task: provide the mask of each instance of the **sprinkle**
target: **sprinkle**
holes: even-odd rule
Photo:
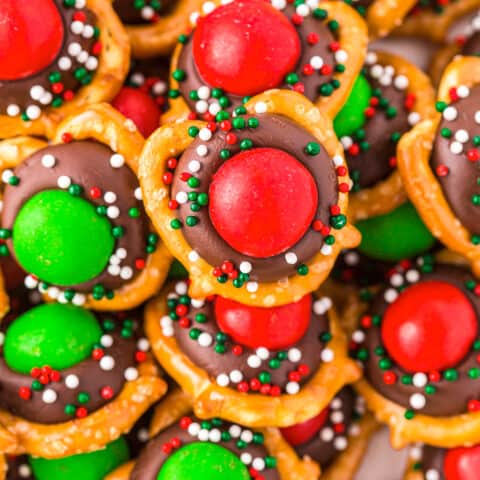
[[[228,375],[224,374],[219,374],[216,379],[216,383],[220,386],[225,387],[229,385],[230,381]]]
[[[296,254],[292,252],[289,252],[285,254],[285,260],[287,264],[293,265],[297,263],[298,259]]]
[[[334,354],[333,350],[329,349],[330,348],[325,348],[321,353],[321,355],[320,356],[322,361],[326,363],[330,363],[334,358]]]
[[[51,404],[57,401],[57,393],[52,389],[45,389],[42,395],[42,399],[44,403]]]
[[[57,183],[58,187],[63,189],[67,189],[71,184],[72,183],[70,177],[63,175],[59,177],[58,176]]]
[[[103,357],[102,357],[99,363],[100,368],[105,371],[109,371],[113,369],[115,365],[115,363],[114,358],[108,355],[107,355]]]
[[[73,374],[69,374],[65,379],[65,384],[67,388],[72,389],[76,389],[79,385],[79,380],[78,376]]]
[[[416,409],[417,410],[421,409],[425,406],[426,402],[426,399],[424,395],[420,393],[416,393],[412,395],[411,396],[409,402],[412,408]]]
[[[125,162],[123,155],[117,153],[113,155],[112,155],[110,159],[110,164],[112,167],[113,168],[119,168],[123,166]]]
[[[43,155],[41,160],[42,164],[45,168],[51,168],[56,165],[56,160],[54,156],[50,154],[47,154]]]
[[[137,379],[139,375],[138,370],[134,367],[128,367],[124,372],[124,378],[128,381],[133,381]]]

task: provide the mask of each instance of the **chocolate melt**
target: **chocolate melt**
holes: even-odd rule
[[[211,378],[215,379],[221,374],[227,374],[238,369],[242,374],[245,382],[258,377],[261,371],[267,371],[271,378],[271,384],[280,387],[283,393],[289,380],[288,375],[297,368],[299,364],[308,366],[308,374],[303,376],[298,383],[303,385],[316,373],[322,364],[321,353],[327,342],[320,340],[323,334],[329,335],[330,329],[327,315],[317,315],[312,310],[309,327],[301,339],[289,348],[297,348],[301,353],[301,361],[294,363],[287,359],[280,362],[279,368],[270,368],[268,360],[263,360],[259,368],[253,368],[248,363],[248,359],[251,355],[255,355],[255,350],[244,346],[241,354],[237,355],[233,353],[232,348],[238,344],[229,338],[225,343],[225,353],[220,354],[215,351],[213,343],[210,347],[203,347],[195,340],[190,337],[191,330],[195,328],[211,335],[214,340],[221,331],[215,319],[213,302],[206,301],[203,307],[197,308],[191,306],[187,316],[191,321],[190,328],[182,328],[178,322],[174,322],[175,337],[180,349],[193,363],[206,371]],[[195,322],[196,314],[205,314],[207,321],[203,323]],[[269,359],[275,358],[276,351],[271,350]],[[287,351],[290,349],[286,348],[280,351]]]
[[[408,113],[404,106],[405,100],[405,91],[399,90],[393,86],[384,86],[376,79],[370,75],[370,69],[366,69],[366,77],[373,89],[378,89],[381,93],[381,97],[388,100],[390,106],[396,108],[398,113],[394,118],[388,118],[386,112],[378,107],[375,115],[367,120],[362,129],[365,133],[364,141],[368,142],[369,148],[365,150],[360,149],[359,155],[353,155],[347,150],[345,154],[350,173],[354,183],[354,191],[360,189],[371,187],[385,179],[392,173],[391,158],[396,157],[396,150],[397,144],[391,139],[394,133],[402,134],[409,130]]]
[[[113,0],[113,7],[116,12],[124,24],[131,25],[138,25],[151,23],[155,18],[145,18],[142,15],[142,8],[136,8],[134,0]],[[160,9],[154,13],[157,15],[163,13],[174,4],[176,0],[160,0]],[[146,0],[143,8],[148,7],[152,8],[150,0]]]
[[[239,144],[243,138],[252,139],[254,148],[269,147],[285,151],[302,163],[311,173],[316,183],[318,194],[318,204],[315,219],[319,219],[325,225],[329,225],[329,208],[337,203],[338,195],[338,182],[333,161],[323,147],[318,155],[312,157],[304,152],[304,148],[310,142],[319,142],[310,133],[284,116],[268,114],[256,115],[259,120],[259,127],[234,131],[239,141],[234,145],[228,145],[226,141],[226,132],[217,129],[211,140],[205,143],[208,148],[208,154],[200,159],[196,152],[197,147],[203,143],[199,138],[193,141],[180,158],[174,176],[171,192],[171,198],[175,198],[180,191],[194,191],[180,177],[183,172],[188,171],[189,161],[198,159],[202,162],[201,170],[195,175],[200,181],[200,190],[194,190],[208,193],[213,175],[225,161],[220,156],[220,150],[227,148],[234,155],[241,151]],[[199,218],[198,224],[192,227],[185,226],[186,217],[191,215],[190,205],[186,203],[179,206],[178,215],[184,224],[182,231],[190,246],[211,265],[217,266],[227,259],[238,265],[243,261],[249,261],[253,267],[250,279],[264,282],[277,281],[296,273],[296,266],[286,263],[284,253],[266,259],[246,256],[235,250],[222,239],[215,229],[209,217],[208,208],[204,208],[194,214]],[[309,228],[300,241],[287,250],[296,254],[298,261],[297,266],[310,260],[319,252],[323,242],[323,235]],[[246,122],[252,116],[246,115],[244,117]]]
[[[455,120],[449,121],[442,118],[436,136],[431,157],[430,164],[445,197],[450,207],[463,226],[472,234],[480,234],[480,206],[473,202],[474,195],[480,195],[480,163],[468,160],[466,154],[470,149],[475,150],[473,139],[480,134],[480,125],[473,120],[480,104],[480,86],[471,87],[469,96],[451,104],[458,112]],[[455,139],[455,134],[460,130],[465,130],[469,136],[468,142],[463,145],[463,151],[459,154],[451,152],[451,146]],[[451,131],[451,138],[446,138],[440,134],[444,128]],[[449,169],[447,175],[438,175],[438,167]]]
[[[330,416],[317,434],[307,442],[294,448],[301,458],[308,456],[320,464],[322,470],[328,468],[335,460],[341,452],[341,450],[336,449],[333,441],[326,441],[321,438],[321,431],[325,428],[333,429],[335,424],[331,421]],[[350,426],[353,420],[355,401],[355,394],[351,388],[346,387],[337,394],[334,401],[342,401],[341,408],[335,411],[343,413],[344,419],[343,424],[345,428],[345,435],[347,435]]]
[[[113,192],[118,196],[113,204],[120,208],[119,218],[109,220],[113,226],[121,225],[125,232],[124,236],[116,240],[115,249],[124,248],[127,252],[126,258],[122,260],[122,266],[128,266],[135,272],[133,278],[138,274],[134,261],[146,258],[147,237],[149,230],[149,224],[141,201],[135,198],[134,193],[139,184],[135,175],[126,164],[119,168],[111,168],[110,159],[114,152],[104,145],[93,141],[77,141],[70,143],[50,146],[34,153],[15,169],[15,175],[21,180],[17,186],[8,185],[5,189],[3,202],[2,223],[3,228],[12,230],[17,214],[25,202],[39,192],[51,189],[58,189],[57,178],[63,175],[70,177],[73,184],[77,184],[84,188],[81,196],[96,206],[107,205],[102,196],[107,192]],[[99,276],[85,283],[69,286],[78,291],[89,292],[95,284],[100,284],[109,289],[115,289],[133,280],[124,280],[119,276],[110,275],[106,268]],[[53,168],[47,168],[42,165],[42,157],[48,153],[55,157],[56,163]],[[89,192],[92,187],[97,187],[103,192],[99,198],[92,198]],[[131,207],[136,207],[140,213],[140,218],[131,218],[128,213]],[[9,239],[8,244],[11,254],[15,257],[14,240]]]
[[[173,438],[178,438],[183,446],[195,442],[199,442],[199,440],[192,436],[178,425],[174,425],[158,435],[151,440],[140,455],[130,476],[130,480],[156,480],[162,466],[167,460],[169,456],[162,451],[162,446]],[[268,452],[263,445],[250,444],[245,448],[239,449],[236,445],[236,440],[233,439],[227,442],[223,441],[217,444],[235,453],[239,458],[241,454],[246,452],[251,454],[253,458],[268,456]],[[266,469],[260,472],[262,476],[265,480],[280,480],[279,470],[275,469]],[[228,431],[229,423],[223,422],[225,426],[220,429]],[[199,424],[202,421],[198,420]]]
[[[120,335],[118,322],[116,330],[108,333],[113,339],[112,347],[104,348],[105,354],[113,357],[115,364],[111,370],[104,370],[100,368],[98,361],[90,357],[71,367],[60,371],[61,379],[57,382],[52,382],[45,386],[42,391],[32,391],[31,399],[25,400],[20,398],[18,392],[21,387],[30,387],[34,378],[29,375],[18,373],[9,368],[2,356],[0,360],[0,407],[26,420],[42,424],[54,424],[69,421],[76,417],[67,414],[64,410],[66,405],[84,406],[90,413],[99,409],[114,399],[121,391],[125,383],[124,372],[127,368],[136,364],[135,357],[137,337],[125,338]],[[55,391],[58,399],[52,403],[45,403],[42,399],[42,392],[47,388]],[[69,375],[76,375],[79,380],[79,387],[72,389],[68,388],[65,383],[65,378]],[[111,399],[104,399],[101,395],[101,389],[105,386],[110,386],[113,390],[114,394]],[[90,398],[88,402],[82,405],[78,401],[77,397],[80,392],[87,392]],[[103,319],[107,317],[102,314]]]
[[[323,59],[324,64],[334,67],[336,63],[334,54],[330,48],[331,44],[337,41],[324,21],[308,15],[303,20],[300,25],[294,25],[297,30],[301,44],[301,54],[296,69],[291,73],[296,73],[300,81],[304,86],[304,95],[314,103],[320,96],[319,89],[322,84],[329,83],[333,78],[333,72],[323,75],[317,70],[311,75],[302,74],[304,66],[310,63],[312,57],[317,56]],[[180,53],[177,67],[186,73],[186,79],[180,82],[179,90],[192,111],[195,111],[196,101],[190,98],[189,93],[205,85],[215,89],[215,85],[210,85],[203,79],[196,66],[193,54],[193,45],[192,36],[189,36]],[[231,107],[236,107],[242,104],[242,97],[225,92],[231,102]],[[295,13],[295,6],[289,3],[281,12],[290,19]],[[318,42],[312,44],[307,41],[307,36],[311,33],[318,34]],[[285,82],[275,88],[291,89],[293,87]]]
[[[436,392],[430,395],[426,395],[426,405],[417,413],[436,417],[459,415],[467,412],[467,405],[470,400],[480,398],[480,379],[473,379],[469,377],[469,370],[478,367],[478,352],[472,349],[456,368],[459,378],[455,381],[449,381],[443,378],[431,384],[436,387]],[[401,376],[410,374],[394,363],[390,369],[398,379],[394,385],[384,384],[383,377],[385,371],[380,368],[379,360],[383,357],[374,352],[377,347],[384,347],[381,337],[381,326],[372,326],[365,331],[366,338],[363,344],[368,351],[368,358],[364,363],[364,371],[366,380],[384,397],[406,408],[410,408],[409,398],[415,393],[425,394],[424,388],[401,382]],[[422,274],[420,281],[430,281],[435,280],[449,283],[458,288],[469,300],[478,316],[480,312],[480,300],[474,292],[467,289],[465,283],[475,279],[466,269],[451,266],[437,265],[432,273]],[[389,305],[384,298],[385,289],[375,299],[368,315],[384,315]]]
[[[17,105],[22,113],[29,106],[35,105],[42,109],[45,108],[45,104],[38,100],[34,100],[30,95],[31,88],[35,86],[42,86],[46,92],[50,92],[52,83],[49,78],[52,73],[56,72],[61,74],[59,82],[63,84],[63,91],[71,91],[76,92],[84,85],[75,77],[74,73],[77,69],[86,67],[84,63],[79,62],[77,56],[69,54],[69,49],[74,42],[79,45],[78,54],[80,51],[91,52],[93,45],[98,41],[94,36],[87,38],[82,35],[73,34],[70,27],[73,21],[73,16],[78,12],[84,13],[86,18],[86,24],[92,25],[96,25],[97,21],[95,14],[90,10],[86,8],[81,9],[65,7],[63,0],[53,0],[57,5],[58,10],[63,20],[64,30],[64,39],[62,47],[55,60],[51,66],[35,74],[25,78],[14,80],[4,80],[0,79],[0,114],[6,114],[8,106],[13,105]],[[59,61],[63,58],[68,58],[71,64],[70,68],[66,70],[59,67]],[[38,15],[42,15],[41,11]],[[88,73],[92,74],[92,70]],[[61,94],[58,98],[62,98]]]

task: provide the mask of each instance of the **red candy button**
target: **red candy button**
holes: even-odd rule
[[[448,451],[445,456],[444,463],[444,471],[446,480],[478,480],[480,472],[480,445],[469,448],[456,448]]]
[[[304,335],[310,323],[312,298],[307,295],[298,302],[278,307],[266,308],[249,306],[218,296],[215,301],[215,315],[217,323],[220,329],[231,337],[234,342],[251,348],[264,347],[274,350],[285,349],[297,343]]]
[[[193,37],[193,54],[195,63],[203,79],[212,86],[221,88],[227,92],[243,96],[256,94],[279,85],[287,74],[294,70],[300,57],[301,44],[297,32],[286,16],[264,1],[251,0],[249,1],[236,1],[218,8],[199,21]]]
[[[41,71],[52,63],[62,47],[64,35],[64,25],[58,8],[53,0],[30,0],[26,1],[12,0],[1,0],[0,5],[0,80],[13,80],[23,78]]]
[[[283,436],[288,443],[293,446],[298,446],[303,444],[312,439],[314,435],[316,435],[326,422],[329,410],[327,407],[317,416],[305,422],[285,428],[280,429]]]
[[[159,126],[161,113],[155,101],[146,93],[137,89],[129,87],[123,87],[115,99],[111,102],[113,106],[125,116],[133,121],[142,135],[146,138],[152,134]]]
[[[401,367],[410,372],[427,372],[454,367],[465,357],[477,335],[477,320],[475,312],[469,300],[461,290],[448,283],[440,281],[427,281],[410,286],[386,311],[383,320],[381,330],[382,339],[390,355]]]
[[[311,224],[317,207],[318,197],[317,189],[313,178],[309,171],[293,157],[283,151],[271,148],[258,148],[239,153],[224,163],[213,176],[209,191],[209,212],[213,225],[223,239],[236,250],[251,257],[266,258],[282,253],[301,239]]]

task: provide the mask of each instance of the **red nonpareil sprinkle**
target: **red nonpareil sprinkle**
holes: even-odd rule
[[[245,381],[241,382],[237,385],[238,392],[239,391],[242,393],[246,393],[248,392],[250,388],[248,383]]]
[[[21,399],[25,400],[29,400],[31,397],[32,393],[29,387],[20,387],[18,391],[18,394]]]
[[[331,42],[329,45],[329,49],[333,52],[337,52],[340,48],[340,43],[338,42]]]
[[[67,132],[66,132],[62,134],[61,139],[63,143],[70,143],[73,139],[73,135],[71,133]]]
[[[291,20],[294,25],[298,25],[297,26],[302,24],[304,19],[303,18],[302,16],[296,13],[292,15]]]
[[[369,118],[373,117],[374,116],[376,112],[375,108],[371,107],[367,107],[364,111],[365,116]]]
[[[345,424],[343,423],[338,423],[333,425],[333,430],[334,428],[335,433],[339,434],[344,433],[345,429]]]
[[[169,209],[174,210],[178,209],[179,205],[177,201],[173,199],[171,200],[169,200],[168,205]]]
[[[135,354],[135,360],[137,363],[141,363],[145,361],[147,358],[147,353],[143,351],[136,351]]]
[[[230,121],[228,120],[224,120],[220,122],[220,129],[227,132],[231,130],[232,129],[232,125]]]
[[[203,116],[204,120],[210,123],[213,122],[214,122],[215,118],[213,114],[209,112],[206,112]],[[211,128],[209,127],[207,126],[207,128]]]
[[[295,92],[303,94],[305,90],[305,87],[303,83],[299,82],[293,86],[293,89]]]
[[[83,23],[85,23],[87,19],[86,16],[86,14],[82,11],[78,11],[74,13],[72,17],[74,21],[79,21]]]
[[[237,356],[238,356],[242,355],[243,351],[243,347],[239,345],[234,345],[232,349],[232,353]]]
[[[100,392],[102,398],[106,400],[108,400],[112,398],[114,394],[113,388],[109,386],[103,386]]]
[[[346,183],[340,183],[338,187],[338,189],[341,193],[345,193],[349,192],[350,188],[348,184]]]
[[[308,365],[304,364],[300,364],[297,369],[297,370],[301,376],[305,376],[309,374],[310,372],[310,368]]]
[[[372,107],[375,107],[379,105],[379,99],[376,97],[371,97],[369,102]]]
[[[192,176],[192,174],[188,172],[182,172],[180,175],[181,182],[182,181],[187,182]]]
[[[257,378],[253,378],[255,379],[250,380],[250,386],[251,390],[256,391],[260,390],[261,386],[261,382]]]
[[[175,309],[175,313],[180,317],[185,316],[188,312],[188,306],[183,304],[178,304]]]
[[[50,383],[50,379],[48,374],[41,374],[38,378],[39,382],[43,385],[48,385]]]
[[[348,150],[348,153],[353,156],[357,156],[360,152],[360,148],[358,144],[354,144],[350,146]]]
[[[457,89],[456,87],[452,87],[451,89],[450,87],[449,94],[450,98],[452,101],[456,101],[459,100],[459,95],[458,97]]]
[[[172,157],[167,160],[167,166],[168,168],[173,170],[177,167],[178,161],[176,158]]]
[[[168,442],[162,445],[162,451],[166,454],[170,454],[172,452],[173,448],[173,445],[172,447],[171,443]]]
[[[64,85],[62,83],[58,82],[51,85],[51,89],[53,93],[58,94],[62,93],[64,89]]]
[[[233,132],[232,134],[231,132],[227,134],[225,138],[227,143],[227,144],[232,145],[236,143],[237,141],[237,137]]]
[[[234,265],[232,262],[228,261],[224,261],[221,266],[222,273],[223,272],[228,274],[234,271]]]
[[[390,371],[384,373],[383,378],[384,383],[388,385],[392,385],[396,383],[397,377],[395,373]]]
[[[319,39],[319,35],[315,32],[310,32],[307,36],[307,42],[311,45],[318,43]]]
[[[270,395],[273,396],[280,396],[281,392],[280,386],[274,385],[270,387]]]
[[[66,101],[71,101],[73,98],[75,94],[72,90],[66,90],[63,94],[63,99]]]
[[[217,127],[216,123],[209,121],[211,122],[207,123],[207,130],[208,128],[211,132],[215,132],[217,128]]]
[[[53,370],[50,374],[50,380],[53,382],[59,382],[61,378],[61,375],[59,371],[55,370]]]
[[[196,120],[197,118],[197,116],[195,112],[190,112],[187,117],[188,120]]]
[[[347,168],[344,166],[338,166],[336,170],[337,175],[341,177],[341,176],[345,176],[347,173]]]
[[[92,358],[97,361],[99,361],[104,356],[104,352],[103,349],[99,348],[95,348],[92,352]]]
[[[480,158],[480,154],[477,149],[471,148],[473,149],[468,150],[467,155],[468,160],[472,162],[475,162],[479,160]]]
[[[93,186],[95,187],[91,187],[89,191],[89,194],[92,198],[97,199],[101,197],[102,193],[102,192],[99,187]]]
[[[372,317],[367,315],[366,315],[362,317],[360,321],[362,327],[365,328],[370,328],[372,325]]]
[[[321,74],[327,76],[325,75],[330,75],[333,71],[333,67],[330,65],[326,64],[321,67],[320,72]]]
[[[312,228],[313,230],[318,232],[321,231],[324,226],[322,222],[319,220],[315,220],[312,224]]]
[[[397,157],[393,156],[389,158],[389,165],[391,168],[395,168],[397,165]]]
[[[309,76],[313,74],[314,73],[314,69],[313,68],[310,64],[305,64],[307,65],[304,65],[302,70],[303,74]]]
[[[339,215],[341,212],[341,210],[339,206],[337,205],[332,205],[330,208],[330,214],[333,215]]]
[[[478,400],[470,400],[468,403],[468,411],[471,412],[475,412],[480,411],[480,401]]]
[[[98,56],[101,52],[103,47],[101,42],[99,41],[98,41],[93,45],[92,50],[92,54],[96,56]]]
[[[136,259],[135,262],[135,268],[138,270],[143,270],[145,268],[146,264],[146,263],[145,259]]]
[[[187,429],[190,425],[192,423],[192,419],[189,417],[184,417],[180,420],[179,424],[182,429]]]
[[[301,376],[299,372],[297,371],[293,371],[289,373],[288,376],[289,381],[295,382],[299,382],[301,380]]]
[[[165,185],[169,185],[171,184],[173,180],[173,176],[171,172],[165,172],[162,176],[162,180]]]
[[[445,165],[440,165],[436,167],[436,172],[437,176],[442,177],[447,176],[449,172],[449,168]]]
[[[30,372],[31,377],[34,378],[38,378],[41,374],[41,369],[37,367],[33,367]]]
[[[441,377],[440,372],[436,371],[432,371],[428,373],[428,377],[430,382],[436,382],[440,381]]]
[[[88,414],[88,412],[86,408],[84,407],[78,407],[75,413],[75,416],[78,418],[85,418]]]
[[[270,385],[266,384],[260,387],[260,393],[266,395],[268,395],[271,389]]]
[[[214,277],[218,277],[222,275],[222,272],[220,268],[219,267],[215,267],[212,272],[212,273]]]
[[[328,226],[323,226],[320,232],[323,236],[326,236],[330,234],[331,230],[332,229]]]
[[[191,323],[188,317],[182,317],[178,322],[180,327],[185,329],[190,327]]]

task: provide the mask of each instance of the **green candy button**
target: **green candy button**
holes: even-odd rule
[[[45,281],[62,286],[70,286],[91,280],[101,273],[105,268],[113,251],[115,240],[111,231],[112,227],[107,219],[98,215],[93,205],[85,200],[61,190],[47,190],[36,194],[23,205],[16,218],[13,228],[13,244],[16,257],[23,268]]]
[[[235,454],[217,444],[194,442],[181,448],[171,455],[163,465],[156,479],[158,480],[250,480],[250,476],[246,467]]]
[[[430,249],[435,243],[435,239],[423,223],[412,204],[407,202],[395,210],[385,215],[375,217],[365,220],[359,222],[355,225],[362,235],[362,242],[358,248],[361,252],[370,257],[378,260],[395,262],[400,260],[418,255]]]
[[[29,374],[33,367],[42,367],[47,365],[57,370],[68,368],[89,357],[95,344],[99,342],[102,335],[102,331],[94,315],[88,311],[76,306],[52,303],[38,306],[33,308],[17,318],[7,329],[4,342],[4,357],[7,364],[11,369],[24,374]]]
[[[109,444],[103,449],[88,453],[75,455],[57,459],[49,459],[29,457],[29,462],[35,477],[38,480],[101,480],[110,472],[129,459],[129,451],[125,438],[121,437]]]
[[[364,75],[360,73],[355,82],[352,91],[347,101],[334,120],[334,129],[337,136],[339,138],[346,136],[351,136],[365,124],[366,118],[364,112],[369,105],[370,99],[372,95],[372,87]]]

